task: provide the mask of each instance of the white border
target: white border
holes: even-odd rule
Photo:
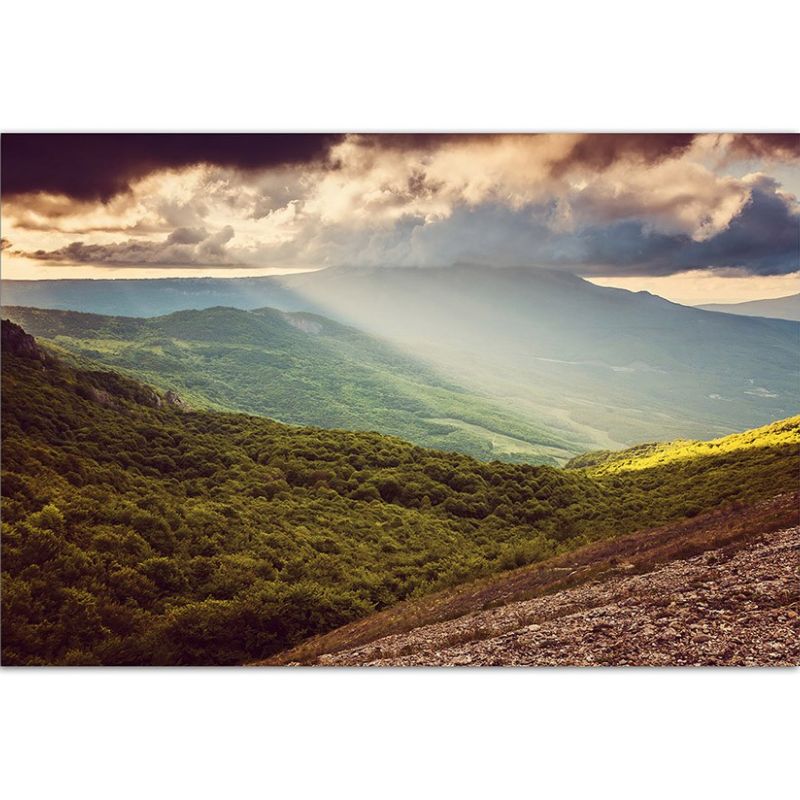
[[[507,0],[453,4],[423,0],[381,5],[368,0],[258,4],[237,0],[205,5],[149,0],[114,9],[99,0],[14,4],[3,10],[3,93],[1,130],[308,131],[791,131],[799,128],[796,98],[797,6],[782,0],[762,0],[757,4],[686,0],[647,6],[638,0],[566,1],[546,5]]]
[[[790,796],[796,783],[797,670],[784,669],[436,669],[225,669],[121,670],[109,669],[9,670],[3,671],[2,784],[10,797],[122,798],[201,797],[493,798],[524,796],[594,798],[744,798]]]
[[[0,670],[2,787],[9,797],[421,797],[774,797],[795,791],[798,670],[211,670],[13,670]],[[795,89],[797,6],[764,0],[756,4],[631,2],[532,4],[506,2],[449,4],[408,0],[400,5],[365,2],[257,4],[234,1],[207,5],[144,0],[123,6],[94,2],[16,4],[3,10],[1,130],[666,130],[799,130]]]

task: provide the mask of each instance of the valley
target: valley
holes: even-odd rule
[[[197,407],[247,411],[294,423],[376,430],[429,446],[451,449],[486,459],[559,463],[588,450],[620,448],[644,441],[718,437],[800,413],[795,373],[800,324],[791,321],[722,314],[678,305],[648,294],[601,287],[570,274],[539,269],[458,266],[447,268],[332,268],[311,273],[252,279],[169,279],[145,281],[3,282],[7,314],[56,346],[143,377],[161,388],[172,384]],[[63,330],[55,311],[36,313],[19,305],[117,314],[105,332],[79,314]],[[296,337],[287,336],[288,320],[302,321],[304,313],[324,322],[321,335],[295,328]],[[230,338],[238,323],[253,329],[258,314],[267,315],[251,344]],[[219,331],[213,341],[195,339],[195,324]],[[290,384],[296,403],[280,398]],[[124,324],[121,320],[142,315],[138,323]],[[432,420],[455,419],[443,428]]]

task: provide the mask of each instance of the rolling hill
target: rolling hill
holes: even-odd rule
[[[61,352],[118,370],[162,389],[176,391],[191,407],[259,414],[287,423],[356,430],[373,430],[402,437],[417,444],[470,454],[478,458],[534,463],[560,463],[591,446],[593,440],[571,430],[545,426],[494,399],[459,386],[453,378],[443,378],[437,370],[377,338],[319,316],[300,312],[287,313],[268,308],[249,311],[218,307],[151,318],[108,317],[73,312],[6,307],[7,316]]]
[[[186,409],[176,398],[86,362],[79,367],[55,357],[20,328],[4,320],[2,374],[3,558],[3,663],[10,664],[230,664],[266,658],[297,643],[413,597],[580,548],[586,544],[726,506],[755,502],[795,486],[799,419],[789,423],[795,435],[777,445],[691,455],[682,461],[607,475],[541,466],[480,462],[464,455],[428,450],[379,434],[291,427],[259,417]]]
[[[791,418],[758,428],[710,441],[680,441],[642,444],[623,451],[606,451],[586,453],[571,460],[565,467],[590,469],[594,474],[616,474],[630,471],[641,470],[713,456],[719,456],[749,451],[755,448],[777,448],[796,441],[797,433],[797,418]]]

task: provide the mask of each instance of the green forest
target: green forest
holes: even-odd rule
[[[466,455],[430,450],[381,434],[291,426],[244,414],[191,410],[148,387],[116,373],[75,367],[47,354],[28,339],[4,352],[2,369],[3,517],[2,586],[3,664],[238,664],[270,655],[298,642],[415,595],[537,561],[592,541],[687,516],[724,504],[748,503],[795,487],[800,417],[764,429],[746,447],[686,448],[683,457],[644,466],[607,471],[588,459],[588,466],[570,469],[477,460]]]

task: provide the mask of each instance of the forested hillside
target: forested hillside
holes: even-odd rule
[[[544,425],[479,392],[467,390],[428,365],[373,336],[310,313],[287,313],[268,308],[252,311],[218,307],[197,311],[183,311],[156,318],[112,317],[66,311],[5,307],[4,314],[62,353],[120,370],[162,389],[177,391],[192,408],[250,412],[288,423],[355,430],[371,430],[398,436],[420,445],[465,453],[486,460],[496,459],[526,463],[560,463],[592,446],[593,441],[565,428]]]
[[[790,437],[776,446],[687,458],[677,469],[671,464],[605,476],[544,466],[483,463],[466,456],[423,449],[395,438],[374,434],[292,427],[247,415],[184,410],[179,400],[107,371],[76,368],[54,359],[17,328],[3,322],[3,661],[7,664],[231,664],[257,659],[408,597],[534,561],[592,541],[693,514],[703,509],[762,498],[794,487],[799,434],[795,419]]]

